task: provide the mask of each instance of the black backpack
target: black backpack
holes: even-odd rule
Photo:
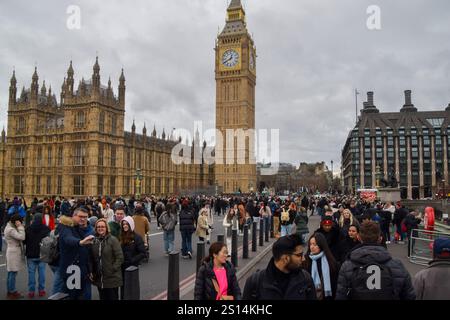
[[[397,300],[394,290],[394,283],[392,273],[388,266],[374,263],[354,267],[351,279],[351,288],[349,289],[348,296],[350,300]]]

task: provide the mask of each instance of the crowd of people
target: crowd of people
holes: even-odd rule
[[[7,269],[7,299],[24,298],[16,289],[16,275],[23,269],[21,255],[25,253],[28,271],[28,296],[31,300],[36,294],[45,297],[45,269],[47,263],[54,274],[51,295],[63,294],[70,299],[92,299],[92,285],[96,286],[101,300],[124,299],[125,273],[128,268],[150,261],[150,219],[156,219],[157,227],[163,234],[165,255],[175,251],[175,232],[177,224],[181,237],[181,256],[185,259],[193,258],[192,239],[194,235],[209,245],[215,216],[224,216],[225,242],[211,244],[208,255],[198,273],[195,288],[195,300],[277,299],[367,299],[371,298],[402,299],[426,298],[430,295],[426,279],[449,273],[449,240],[437,240],[433,269],[416,276],[414,289],[409,274],[401,263],[389,255],[386,247],[393,242],[402,244],[420,224],[420,214],[408,210],[399,203],[366,203],[350,197],[342,196],[314,197],[309,195],[282,197],[222,195],[218,197],[146,197],[134,199],[100,197],[75,200],[55,197],[40,200],[34,199],[28,208],[24,199],[0,200],[0,217],[7,245],[6,259]],[[231,243],[231,230],[236,229],[242,236],[244,227],[255,222],[258,229],[262,218],[277,241],[273,246],[273,258],[266,269],[249,278],[241,295],[234,267],[228,260]],[[380,267],[383,289],[374,297],[362,285],[367,278],[366,270],[370,264]],[[320,216],[320,227],[316,230],[309,230],[308,223],[312,215]],[[70,281],[75,271],[79,272],[79,284]],[[440,286],[435,280],[433,287]]]

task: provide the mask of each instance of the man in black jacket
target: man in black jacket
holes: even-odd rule
[[[308,272],[301,268],[305,245],[300,237],[296,235],[288,235],[277,240],[272,247],[273,257],[265,270],[258,271],[249,278],[246,282],[243,295],[243,300],[316,300],[316,294],[314,285],[311,277]]]
[[[371,300],[375,299],[392,300],[415,300],[415,291],[409,274],[399,259],[393,259],[385,247],[380,245],[381,239],[381,232],[378,224],[373,221],[367,221],[362,224],[360,229],[359,238],[362,244],[356,247],[350,252],[349,257],[342,265],[339,273],[336,300],[351,300],[358,299]],[[362,287],[359,278],[365,275],[368,279],[362,282]],[[390,275],[384,278],[383,275]]]

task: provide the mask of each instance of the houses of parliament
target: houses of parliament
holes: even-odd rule
[[[40,84],[37,68],[33,73],[30,89],[23,88],[19,94],[14,70],[10,80],[7,122],[7,134],[2,130],[0,141],[0,198],[22,196],[26,198],[59,195],[69,197],[79,197],[105,195],[112,196],[129,196],[137,193],[161,195],[178,194],[186,190],[200,190],[214,185],[226,194],[237,191],[250,192],[256,185],[256,165],[247,164],[243,165],[229,164],[222,165],[185,163],[177,165],[171,159],[172,148],[181,142],[181,137],[170,136],[164,132],[159,136],[155,129],[148,134],[145,125],[141,133],[136,132],[134,121],[130,132],[125,130],[124,122],[126,102],[126,81],[123,69],[119,79],[117,94],[113,90],[110,79],[106,86],[101,83],[100,66],[97,56],[90,80],[80,79],[76,88],[74,68],[71,61],[58,98],[51,87],[47,88],[44,81]],[[246,28],[245,13],[240,0],[232,0],[228,8],[226,25],[216,41],[216,129],[223,131],[227,129],[255,129],[255,109],[256,53],[253,42]],[[195,148],[202,149],[207,148],[206,144],[195,139],[189,147],[193,158]],[[250,157],[250,145],[246,143],[246,159]]]

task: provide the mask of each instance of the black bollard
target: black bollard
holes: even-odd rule
[[[225,243],[225,236],[221,234],[217,235],[217,242]]]
[[[257,222],[253,222],[252,233],[252,252],[256,252],[257,250]]]
[[[202,264],[203,260],[205,256],[205,243],[201,241],[200,240],[197,244],[197,260],[196,271],[197,273]]]
[[[264,218],[265,226],[265,242],[268,242],[269,241],[270,225],[269,221],[270,217],[266,218]]]
[[[259,246],[263,246],[264,244],[264,219],[260,219],[260,223],[259,236]]]
[[[179,276],[179,252],[173,252],[169,254],[169,266],[168,281],[167,300],[180,300]]]
[[[238,230],[234,229],[232,231],[232,245],[231,258],[231,262],[235,268],[238,266]]]
[[[273,219],[273,215],[269,218],[270,220],[270,238],[274,238],[274,228]]]
[[[245,224],[244,227],[243,244],[243,259],[248,259],[249,255],[248,240],[249,240],[248,233],[248,224]]]
[[[140,300],[140,291],[139,272],[139,268],[135,266],[131,266],[126,269],[125,270],[124,277],[123,296],[123,300]],[[169,278],[169,289],[170,287],[170,276]],[[170,268],[170,260],[169,262],[169,270]]]

